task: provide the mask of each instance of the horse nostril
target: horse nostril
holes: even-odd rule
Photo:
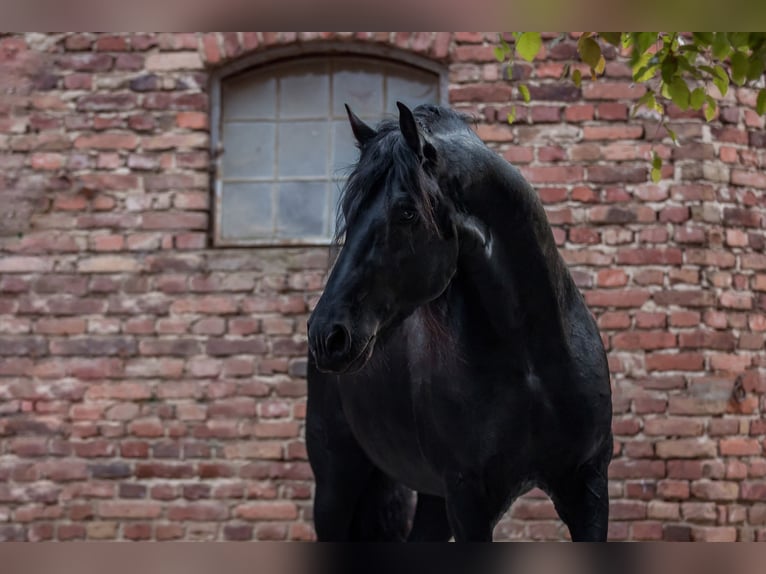
[[[351,340],[347,329],[341,325],[337,324],[333,326],[325,340],[325,347],[328,354],[337,356],[346,354],[350,349]]]

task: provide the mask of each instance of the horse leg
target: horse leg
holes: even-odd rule
[[[357,505],[373,469],[372,465],[356,441],[343,413],[336,384],[328,377],[316,371],[313,360],[309,360],[308,371],[308,396],[306,420],[306,445],[310,464],[315,478],[314,523],[317,538],[321,541],[348,541],[351,537],[351,525]]]
[[[556,510],[569,529],[572,541],[586,541],[605,542],[607,538],[609,509],[607,470],[609,457],[604,460],[587,464],[571,475],[559,481],[551,490],[551,494]]]
[[[412,507],[412,491],[399,483],[375,467],[370,475],[358,501],[351,525],[350,536],[352,541],[375,542],[402,542],[406,539]]]
[[[407,528],[409,491],[392,480],[373,465],[358,443],[345,417],[335,382],[317,371],[311,359],[308,366],[308,396],[306,426],[306,445],[310,463],[315,478],[314,525],[319,541],[348,541],[356,539],[393,540],[404,540]]]
[[[446,500],[446,508],[448,520],[456,542],[491,542],[494,523],[494,518],[498,513],[493,510],[486,495],[486,485],[478,477],[461,473],[457,473],[447,477],[446,484],[447,493]]]
[[[408,537],[408,541],[413,542],[432,542],[447,541],[453,536],[448,519],[446,510],[446,506],[444,498],[421,493],[417,494],[417,502],[413,525]]]
[[[315,477],[314,520],[315,530],[319,541],[333,541],[338,542],[352,540],[352,522],[362,494],[373,469],[371,464],[353,448],[343,451],[334,450],[322,462],[312,464]]]

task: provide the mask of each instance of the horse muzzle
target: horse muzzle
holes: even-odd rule
[[[354,340],[351,329],[346,325],[339,322],[321,325],[315,321],[309,323],[309,350],[314,359],[317,368],[320,372],[340,374],[354,372],[362,368],[372,355],[375,339],[374,335],[360,342]]]

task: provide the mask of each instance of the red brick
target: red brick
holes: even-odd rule
[[[589,104],[581,104],[579,105],[575,105],[567,106],[564,111],[564,119],[569,122],[580,122],[592,120],[594,115],[594,106]]]
[[[120,36],[101,36],[96,40],[95,47],[96,51],[124,51],[129,49],[127,38]]]
[[[628,108],[627,104],[612,102],[599,103],[597,108],[598,118],[602,120],[624,120],[628,119]]]
[[[692,527],[692,540],[696,541],[713,542],[737,542],[737,529],[734,527],[722,527]]]
[[[701,439],[678,439],[676,440],[665,440],[659,441],[656,445],[657,455],[661,458],[696,458],[713,457],[718,453],[714,442]]]
[[[610,465],[609,470],[609,478],[614,479],[635,478],[635,479],[658,478],[663,478],[665,475],[665,463],[661,460],[646,460],[614,459]]]
[[[730,438],[725,438],[720,441],[720,451],[722,456],[743,456],[760,455],[762,452],[761,444],[758,439],[754,439],[742,437],[734,437]]]
[[[135,541],[150,540],[152,535],[152,524],[148,523],[131,523],[125,525],[123,529],[123,535],[126,539]]]
[[[144,214],[142,221],[142,228],[147,229],[158,230],[162,229],[166,230],[187,229],[205,229],[208,223],[208,217],[206,213],[196,213],[186,212],[168,213],[156,212]]]
[[[730,332],[693,331],[695,332],[681,333],[679,336],[679,346],[682,348],[700,348],[726,350],[733,350],[735,346],[735,336]]]
[[[589,291],[585,292],[586,301],[590,306],[599,307],[640,307],[648,300],[650,295],[648,291],[634,290],[624,290],[618,291]]]
[[[205,502],[188,503],[182,506],[172,506],[168,507],[167,512],[168,519],[174,521],[216,521],[226,519],[229,511],[225,506],[217,503]]]
[[[692,495],[697,498],[705,500],[733,501],[738,499],[739,493],[739,485],[735,482],[714,481],[706,480],[692,482],[691,489]]]
[[[617,263],[625,265],[653,265],[664,264],[677,265],[681,264],[683,256],[681,250],[670,248],[665,249],[630,249],[620,250],[617,254]]]
[[[453,88],[449,94],[451,103],[470,102],[507,102],[511,100],[513,96],[512,92],[513,88],[509,85],[477,84],[464,84],[459,87]]]
[[[645,420],[644,425],[644,432],[648,435],[655,435],[671,437],[674,436],[700,436],[705,426],[701,420],[685,418],[653,418]]]
[[[99,516],[106,518],[158,518],[162,512],[162,505],[156,502],[130,501],[132,502],[122,501],[103,501],[99,503],[98,510]]]
[[[704,361],[702,354],[692,353],[675,353],[671,354],[659,353],[653,353],[646,356],[646,368],[650,371],[669,371],[673,370],[684,371],[699,371],[703,369]]]
[[[667,348],[673,348],[676,344],[676,338],[673,334],[662,331],[649,331],[645,332],[639,331],[623,333],[612,336],[612,346],[617,349],[644,349],[649,350]]]
[[[643,134],[643,126],[621,126],[615,125],[613,126],[585,126],[583,129],[583,136],[585,140],[605,140],[628,139],[640,139]]]
[[[635,85],[630,83],[598,81],[600,82],[587,82],[583,84],[582,92],[585,99],[605,99],[609,100],[624,99],[633,101],[642,96],[647,89],[642,85]]]
[[[630,327],[631,321],[630,316],[624,312],[603,312],[598,318],[598,324],[601,329],[624,329]]]
[[[74,318],[62,318],[58,319],[40,319],[36,324],[35,330],[39,333],[56,335],[67,334],[83,334],[85,331],[86,323],[84,319]]]
[[[286,502],[257,502],[240,504],[234,508],[234,516],[248,520],[293,520],[297,518],[297,509],[294,503]]]

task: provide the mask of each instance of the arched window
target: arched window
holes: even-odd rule
[[[215,197],[215,240],[217,245],[319,245],[328,243],[333,234],[338,193],[349,167],[356,159],[357,152],[343,105],[347,102],[356,114],[373,125],[387,114],[395,114],[397,99],[413,107],[422,103],[441,103],[446,96],[441,77],[434,69],[379,57],[333,53],[321,56],[306,56],[262,64],[221,77],[214,87],[212,127],[216,158]]]

